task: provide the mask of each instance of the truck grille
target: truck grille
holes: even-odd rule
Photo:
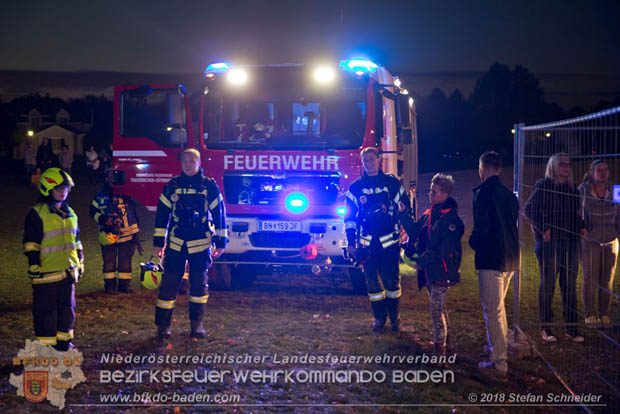
[[[309,243],[310,241],[310,235],[299,232],[288,232],[284,233],[276,232],[257,232],[249,235],[250,241],[254,247],[273,248],[300,248]]]

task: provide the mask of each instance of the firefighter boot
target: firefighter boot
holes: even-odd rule
[[[109,294],[113,294],[116,293],[117,285],[117,280],[118,279],[115,278],[111,279],[104,279],[104,285],[105,293]]]
[[[130,288],[131,279],[119,279],[118,284],[118,291],[122,293],[134,293],[133,289]]]
[[[394,332],[398,332],[400,327],[399,298],[388,298],[385,299],[387,311],[390,320],[391,326],[391,330]]]
[[[56,345],[52,346],[58,351],[61,352],[65,352],[70,350],[74,348],[74,346],[71,342],[70,340],[58,340]]]
[[[371,302],[372,311],[375,318],[375,321],[372,328],[373,332],[377,332],[378,333],[383,331],[386,321],[387,314],[386,309],[386,302],[384,299],[379,301],[375,301]]]
[[[190,335],[192,338],[201,339],[206,337],[206,333],[202,324],[202,321],[190,321],[190,325],[191,329]]]
[[[165,339],[169,339],[171,336],[170,326],[161,325],[157,325],[158,338],[163,340]]]

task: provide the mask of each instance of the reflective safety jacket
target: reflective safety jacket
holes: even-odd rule
[[[364,247],[370,247],[371,242],[380,244],[383,248],[387,248],[399,242],[400,228],[398,221],[398,203],[403,202],[406,207],[406,213],[410,214],[410,203],[409,198],[396,176],[384,174],[380,169],[378,175],[370,176],[365,173],[351,184],[346,194],[347,213],[345,217],[345,229],[349,246],[353,246],[357,243]]]
[[[29,266],[39,265],[41,270],[41,277],[32,279],[34,284],[49,283],[58,281],[67,277],[67,269],[79,267],[83,248],[79,238],[79,230],[77,214],[64,202],[58,210],[48,203],[39,203],[31,208],[26,218],[24,230],[24,253],[28,258]]]
[[[139,222],[136,214],[135,203],[130,197],[118,194],[114,194],[111,186],[106,185],[103,189],[97,192],[93,201],[89,209],[89,214],[99,225],[99,232],[117,234],[120,236],[117,242],[120,243],[128,241],[132,239],[134,234],[139,233]],[[112,226],[108,226],[109,219],[112,219]]]
[[[163,247],[166,237],[169,249],[180,251],[185,245],[189,254],[201,252],[211,247],[212,242],[218,248],[226,248],[228,237],[224,200],[217,185],[214,180],[203,176],[202,171],[192,177],[183,174],[172,179],[165,185],[158,202],[153,245],[157,247]]]

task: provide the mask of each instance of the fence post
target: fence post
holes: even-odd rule
[[[520,292],[521,282],[520,278],[521,274],[521,246],[519,246],[519,260],[518,267],[513,277],[513,327],[514,343],[517,344],[519,336],[520,316]],[[521,123],[514,125],[514,139],[513,184],[513,192],[519,200],[519,190],[521,171],[521,163],[520,165],[522,142],[523,138],[521,129],[525,125]],[[517,222],[517,229],[519,236],[519,245],[520,243],[520,235],[521,215],[519,211]]]

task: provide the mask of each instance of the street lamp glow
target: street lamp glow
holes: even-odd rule
[[[394,80],[394,85],[399,88],[400,88],[401,84],[401,80],[397,77],[395,77]]]
[[[28,136],[31,137],[34,135],[34,131],[32,130],[28,130],[27,133]]]

